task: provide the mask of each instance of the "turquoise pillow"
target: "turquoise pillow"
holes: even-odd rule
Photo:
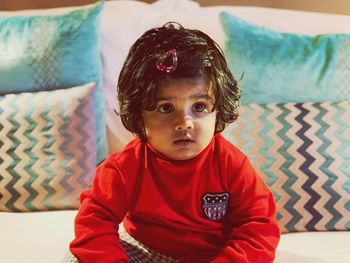
[[[94,112],[97,122],[95,127],[96,137],[96,143],[98,147],[97,163],[106,157],[107,149],[104,109],[104,100],[102,86],[102,66],[100,53],[99,32],[99,19],[103,6],[103,2],[92,5],[88,5],[61,15],[39,16],[20,16],[0,17],[0,95],[12,93],[52,90],[81,85],[90,82],[95,82],[97,87],[94,93],[95,105]]]
[[[350,99],[350,34],[329,34],[312,36],[279,32],[247,22],[223,11],[220,16],[223,28],[227,36],[227,41],[224,49],[230,67],[237,78],[243,77],[240,83],[242,90],[241,104],[254,103],[314,102],[335,101]]]

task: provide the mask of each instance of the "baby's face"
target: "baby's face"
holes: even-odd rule
[[[186,160],[194,157],[207,147],[211,140],[215,131],[216,111],[212,111],[213,106],[213,102],[208,93],[208,84],[202,79],[179,79],[179,80],[163,82],[160,86],[157,92],[158,101],[155,110],[151,111],[143,110],[144,123],[147,137],[149,142],[157,151],[170,158],[177,160]]]

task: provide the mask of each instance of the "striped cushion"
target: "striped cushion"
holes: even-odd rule
[[[91,83],[84,86],[52,91],[45,91],[29,93],[11,94],[0,97],[0,211],[30,211],[77,208],[79,195],[82,189],[86,188],[94,174],[96,158],[96,147],[94,127],[95,123],[93,111],[93,95],[95,88],[95,84]]]
[[[296,104],[292,103],[276,104],[250,104],[241,107],[241,115],[237,122],[229,126],[223,135],[245,152],[250,158],[258,171],[264,178],[274,193],[277,202],[278,212],[277,216],[283,232],[334,230],[350,230],[350,101],[329,103],[308,103]]]

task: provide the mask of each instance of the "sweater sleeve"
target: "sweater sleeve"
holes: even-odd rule
[[[118,231],[119,225],[125,216],[127,204],[125,187],[121,176],[118,170],[106,161],[97,168],[95,177],[91,188],[81,194],[81,205],[75,220],[75,238],[70,244],[70,252],[74,255],[83,263],[96,262],[112,263],[117,262],[128,262],[128,258],[119,242],[119,236]]]
[[[260,177],[255,171],[247,158],[245,158],[237,176],[234,176],[231,186],[230,203],[228,214],[229,225],[227,233],[226,245],[216,258],[211,261],[217,263],[231,262],[240,263],[272,263],[275,256],[275,251],[280,238],[280,230],[277,222],[275,218],[276,207],[273,195]]]

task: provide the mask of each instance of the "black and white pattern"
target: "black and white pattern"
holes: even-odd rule
[[[136,240],[132,237],[124,230],[119,232],[120,238],[120,242],[124,250],[129,258],[129,262],[132,263],[142,262],[143,263],[171,263],[180,262],[177,260],[162,254],[156,252],[148,248]],[[79,263],[78,259],[73,255],[69,252],[68,252],[61,263]]]

